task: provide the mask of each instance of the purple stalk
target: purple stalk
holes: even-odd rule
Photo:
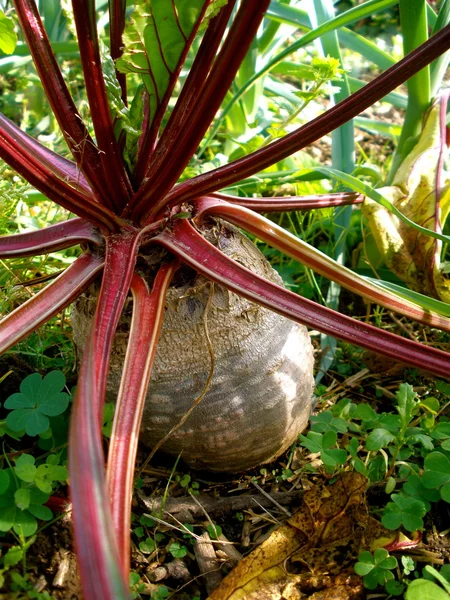
[[[109,209],[95,201],[83,192],[72,187],[57,177],[32,154],[24,153],[22,145],[16,138],[15,134],[9,134],[5,129],[0,129],[0,157],[4,160],[30,183],[50,199],[61,206],[96,225],[105,231],[115,231],[119,226],[121,219],[115,216]]]
[[[152,213],[156,213],[167,204],[179,204],[224,188],[244,179],[290,156],[358,115],[415,74],[450,48],[450,25],[447,25],[427,41],[371,82],[321,115],[282,138],[273,142],[267,146],[231,163],[195,177],[178,185],[169,192],[166,197],[153,207]],[[140,197],[146,197],[146,189],[140,193]]]
[[[101,403],[98,407],[98,416],[100,423],[103,415],[103,406],[106,389],[106,377],[109,366],[109,359],[112,341],[130,286],[134,270],[139,244],[140,232],[129,232],[109,236],[106,241],[106,251],[104,273],[93,327],[95,331],[96,347],[96,373],[99,380],[99,396]]]
[[[171,145],[160,159],[155,160],[150,169],[148,182],[141,187],[130,203],[133,218],[140,217],[143,222],[156,203],[168,193],[179,177],[193,155],[221,104],[256,34],[270,0],[243,0],[223,45],[209,73],[207,82],[196,102],[190,109],[190,115],[185,127],[177,129]],[[158,177],[152,177],[153,173],[158,173]]]
[[[24,155],[32,155],[35,160],[39,160],[40,164],[58,178],[62,179],[72,186],[77,190],[79,190],[87,195],[92,196],[92,191],[84,176],[77,165],[54,152],[44,146],[23,131],[15,124],[0,113],[0,127],[10,138],[15,139],[16,143],[21,148]]]
[[[100,159],[105,177],[105,189],[115,210],[120,211],[129,199],[131,192],[131,185],[122,158],[120,149],[114,134],[114,130],[102,70],[96,23],[95,0],[73,0],[73,10],[77,31],[79,48],[88,99],[98,147],[101,152]]]
[[[354,293],[359,295],[388,309],[425,324],[445,331],[450,332],[450,319],[439,314],[426,311],[417,305],[371,283],[349,269],[339,264],[320,251],[294,236],[271,221],[243,207],[201,199],[196,206],[199,211],[198,216],[202,219],[208,215],[217,216],[241,228],[322,275]]]
[[[129,598],[128,581],[123,574],[113,527],[105,476],[101,429],[97,409],[101,402],[99,387],[105,385],[105,381],[100,380],[96,368],[97,355],[101,351],[94,328],[85,346],[82,365],[72,410],[69,440],[69,458],[70,490],[74,528],[75,542],[83,592],[84,600],[124,600]]]
[[[67,248],[82,243],[90,243],[98,246],[102,242],[101,238],[92,225],[88,222],[78,218],[70,220],[47,227],[47,228],[9,236],[0,236],[0,257],[18,257],[35,256]]]
[[[28,45],[48,99],[68,146],[81,170],[86,177],[94,193],[98,199],[108,205],[108,200],[103,193],[105,180],[100,161],[98,151],[81,118],[71,97],[55,58],[48,37],[44,28],[34,0],[14,0],[14,4]]]
[[[75,537],[85,600],[109,600],[113,598],[128,598],[127,582],[124,578],[111,519],[111,510],[106,482],[102,444],[101,427],[110,357],[114,334],[131,284],[138,249],[139,233],[108,236],[103,279],[90,334],[84,354],[71,421],[69,444],[69,468]]]
[[[3,353],[69,305],[89,286],[103,266],[103,260],[90,254],[83,254],[59,276],[42,290],[5,317],[0,322],[0,353]]]
[[[159,111],[162,115],[154,118],[152,126],[144,145],[140,150],[135,174],[136,182],[140,185],[145,177],[152,176],[148,171],[150,166],[152,173],[156,172],[156,163],[161,164],[176,141],[178,131],[185,126],[190,117],[193,103],[197,102],[218,49],[224,34],[236,0],[229,0],[216,17],[211,20],[178,99],[158,144],[157,154],[153,154],[156,135],[160,127],[163,111]],[[167,100],[164,105],[167,107]]]
[[[133,294],[133,314],[124,366],[108,453],[107,478],[112,509],[112,520],[116,534],[117,542],[124,572],[128,573],[130,565],[130,538],[131,516],[130,505],[133,491],[134,469],[141,423],[148,385],[164,316],[165,297],[176,266],[167,262],[161,266],[156,276],[151,293],[146,283],[139,275],[135,274],[131,284],[131,290]]]
[[[281,314],[286,317],[312,328],[355,345],[377,352],[394,359],[425,370],[435,375],[448,378],[450,370],[450,354],[435,349],[393,334],[346,316],[308,300],[262,278],[226,256],[201,236],[187,219],[179,219],[174,222],[173,231],[165,230],[155,240],[196,270],[210,279],[226,287],[232,291],[254,302]]]
[[[222,200],[234,205],[238,205],[252,210],[258,213],[271,213],[308,210],[350,205],[359,204],[364,201],[365,196],[361,194],[350,192],[300,196],[270,197],[239,197],[230,195],[223,193],[217,192],[211,195],[211,198]]]

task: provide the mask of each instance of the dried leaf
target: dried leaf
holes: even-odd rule
[[[358,473],[350,472],[345,474],[331,486],[321,484],[305,492],[301,508],[256,549],[241,561],[210,596],[208,600],[294,600],[302,598],[329,600],[355,600],[361,597],[363,589],[361,579],[352,574],[352,567],[361,549],[381,547],[393,542],[396,534],[388,531],[377,521],[369,516],[365,499],[366,478]]]
[[[422,132],[417,144],[401,165],[393,181],[393,185],[376,190],[388,199],[407,217],[419,225],[440,233],[450,208],[450,175],[443,170],[441,158],[446,150],[446,131],[444,118],[448,98],[444,96],[439,100],[435,101],[426,116]],[[377,246],[387,266],[413,290],[439,299],[445,302],[450,302],[450,281],[442,273],[440,259],[442,242],[419,232],[412,227],[402,222],[392,213],[367,197],[362,209],[369,225]]]

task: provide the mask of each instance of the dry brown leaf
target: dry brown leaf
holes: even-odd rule
[[[396,536],[368,514],[365,496],[367,481],[363,475],[349,471],[332,485],[320,484],[305,492],[301,508],[255,550],[241,561],[210,596],[208,600],[299,600],[303,598],[314,600],[357,600],[363,597],[363,588],[361,578],[351,574],[353,565],[361,549],[374,548],[392,543]]]

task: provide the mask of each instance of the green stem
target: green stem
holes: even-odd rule
[[[430,68],[427,66],[407,81],[408,96],[408,103],[403,126],[397,149],[393,159],[387,183],[391,184],[396,173],[401,163],[415,145],[415,139],[420,133],[423,115],[430,106],[431,100]],[[428,39],[427,0],[399,0],[404,55],[408,54]]]

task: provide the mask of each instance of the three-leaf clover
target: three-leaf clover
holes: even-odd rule
[[[307,436],[300,435],[301,444],[313,453],[320,453],[323,464],[327,467],[334,467],[345,463],[348,455],[346,450],[342,449],[333,448],[337,443],[337,432],[330,430],[323,434],[312,431],[308,432]]]
[[[388,503],[385,508],[384,513],[381,520],[383,525],[390,530],[398,529],[402,525],[409,531],[414,531],[423,528],[423,521],[422,517],[426,514],[427,508],[423,502],[414,498],[406,497],[401,494],[392,494],[391,498],[393,501]]]
[[[397,561],[395,557],[390,556],[387,550],[383,548],[378,548],[372,553],[368,551],[362,552],[358,557],[358,561],[355,565],[354,569],[357,574],[363,577],[363,582],[365,587],[370,590],[374,590],[380,585],[386,585],[387,582],[394,579],[394,575],[391,571],[397,567]]]
[[[28,435],[35,436],[45,432],[49,427],[50,422],[48,418],[62,414],[66,409],[69,403],[70,396],[62,391],[65,385],[65,378],[63,373],[59,371],[52,371],[42,379],[41,374],[35,373],[25,378],[20,385],[20,392],[12,395],[6,400],[4,407],[11,410],[6,419],[6,424],[11,430],[16,432],[25,430]]]

